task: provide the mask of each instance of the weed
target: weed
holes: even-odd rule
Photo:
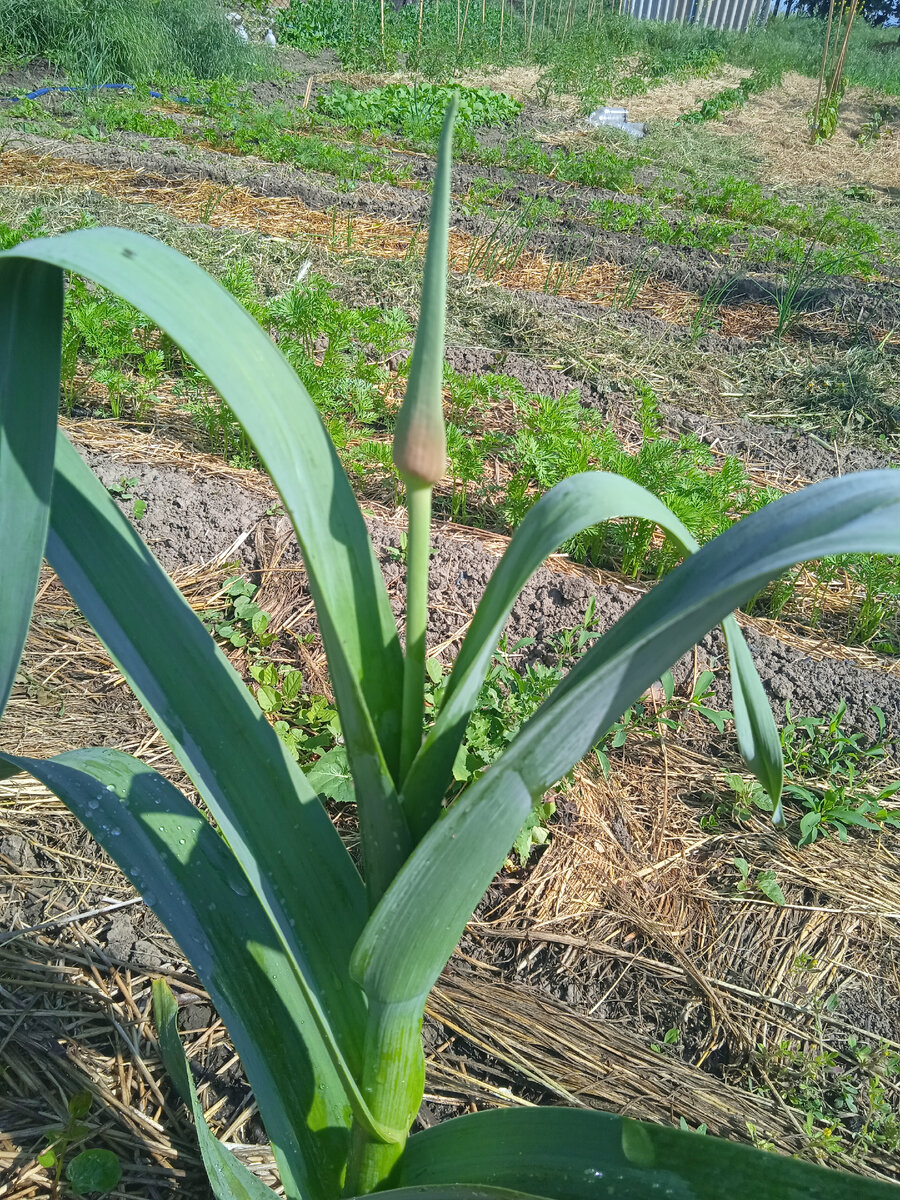
[[[132,514],[136,521],[140,521],[146,513],[147,506],[146,501],[136,495],[133,490],[137,482],[137,477],[124,478],[117,484],[107,484],[107,491],[121,501],[132,503]]]
[[[887,807],[887,802],[900,791],[900,780],[886,785],[872,781],[877,768],[889,760],[891,752],[885,740],[885,720],[881,709],[871,706],[880,728],[880,737],[870,742],[862,732],[848,733],[844,727],[846,707],[844,702],[828,717],[791,718],[789,704],[787,708],[787,721],[780,732],[785,764],[785,797],[799,802],[802,815],[799,821],[799,845],[804,846],[832,832],[846,842],[849,828],[875,832],[883,828],[900,828],[900,810]],[[704,828],[715,828],[723,816],[739,821],[748,820],[754,809],[767,813],[772,811],[769,799],[755,783],[737,774],[727,773],[725,779],[733,794],[731,802],[718,807],[700,821]]]
[[[105,1193],[113,1190],[121,1179],[122,1169],[118,1156],[112,1151],[101,1149],[84,1150],[66,1161],[71,1148],[85,1140],[91,1129],[85,1122],[93,1103],[93,1095],[87,1091],[81,1091],[72,1096],[67,1105],[67,1120],[61,1128],[51,1130],[44,1135],[49,1144],[38,1157],[38,1164],[51,1171],[50,1199],[55,1200],[59,1194],[64,1169],[71,1194],[78,1196],[88,1193]]]
[[[663,1053],[671,1051],[677,1046],[681,1036],[680,1030],[676,1027],[671,1027],[665,1032],[662,1043],[651,1043],[651,1049],[658,1053]]]
[[[203,620],[212,633],[232,647],[239,649],[249,649],[250,653],[259,653],[269,647],[276,639],[276,635],[267,632],[270,618],[256,603],[253,598],[258,590],[256,586],[236,574],[223,582],[220,594],[225,601],[225,608],[221,610],[211,610],[203,614]]]
[[[862,732],[848,733],[844,726],[847,705],[843,702],[829,718],[803,718],[789,719],[781,733],[788,781],[785,793],[799,801],[806,811],[800,821],[801,845],[807,845],[831,831],[846,842],[849,826],[875,831],[883,827],[900,827],[900,810],[886,808],[884,803],[900,790],[900,781],[881,787],[873,787],[867,782],[873,768],[886,760],[888,751],[882,739],[869,743]],[[885,731],[884,715],[876,706],[872,706],[882,737]]]
[[[827,1154],[845,1152],[858,1160],[877,1150],[895,1153],[900,1147],[900,1120],[892,1102],[896,1094],[894,1083],[900,1069],[900,1058],[887,1046],[860,1042],[851,1034],[842,1050],[823,1047],[820,1032],[819,1043],[800,1046],[783,1039],[772,1049],[760,1045],[757,1049],[757,1061],[787,1102],[804,1112],[804,1128],[811,1147]],[[838,997],[830,997],[823,1007],[832,1012],[837,1005]]]
[[[732,861],[740,876],[736,891],[740,894],[757,891],[779,906],[785,906],[786,900],[783,892],[777,881],[775,873],[772,869],[757,871],[751,879],[751,868],[747,860],[741,857],[735,857]]]
[[[662,698],[657,699],[652,689],[646,697],[627,709],[620,719],[611,725],[602,742],[594,748],[594,754],[604,776],[608,778],[612,771],[610,752],[624,747],[629,737],[642,734],[653,739],[662,739],[666,732],[675,732],[689,713],[696,713],[711,723],[720,734],[724,731],[725,723],[734,719],[730,711],[713,708],[707,703],[713,696],[712,683],[715,677],[713,671],[703,671],[696,677],[690,697],[684,699],[675,696],[674,678],[670,670],[661,675]]]

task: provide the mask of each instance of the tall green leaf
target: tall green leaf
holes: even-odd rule
[[[63,435],[59,435],[47,557],[204,798],[245,875],[315,995],[351,1071],[359,1070],[365,1019],[364,999],[347,974],[347,956],[368,914],[363,886],[350,858],[322,806],[247,689],[176,588]]]
[[[189,958],[225,1022],[246,1071],[275,1150],[288,1196],[332,1200],[339,1190],[341,1169],[349,1146],[350,1107],[308,1001],[277,934],[222,837],[170,782],[131,756],[106,748],[72,751],[45,761],[2,754],[1,758],[18,770],[27,771],[58,795],[135,885]]]
[[[402,685],[402,654],[386,590],[361,514],[335,450],[313,402],[285,358],[241,305],[194,263],[158,241],[125,229],[93,229],[22,243],[0,257],[18,261],[33,259],[82,274],[136,305],[169,334],[227,400],[264,462],[294,523],[302,549],[342,720],[342,727],[360,801],[361,821],[373,823],[376,840],[382,827],[404,826],[392,780],[398,769],[400,721],[398,699]]]
[[[656,1196],[682,1200],[728,1200],[739,1197],[755,1200],[898,1200],[900,1187],[831,1170],[707,1135],[700,1135],[589,1110],[542,1107],[485,1111],[447,1121],[412,1137],[390,1183],[399,1190],[384,1192],[385,1197],[401,1196],[405,1189],[466,1185],[514,1189],[569,1200],[643,1200]]]
[[[193,1084],[189,1066],[177,1032],[177,1003],[165,980],[155,980],[152,985],[154,1017],[157,1025],[161,1055],[165,1066],[184,1103],[191,1109],[204,1166],[216,1200],[270,1200],[277,1195],[260,1180],[214,1137],[207,1124]]]
[[[776,501],[732,527],[666,576],[593,646],[522,729],[505,754],[427,833],[370,919],[354,953],[352,968],[370,998],[384,1004],[408,1004],[416,996],[422,1004],[456,943],[468,919],[537,800],[591,748],[614,721],[668,666],[734,609],[789,566],[808,559],[851,551],[900,553],[900,473],[881,470],[824,482]],[[414,958],[405,951],[412,944],[420,951]]]
[[[52,268],[10,261],[0,263],[0,495],[4,498],[0,519],[0,570],[3,576],[3,602],[0,606],[0,715],[9,697],[29,624],[42,561],[48,521],[59,391],[63,297],[61,272]]]

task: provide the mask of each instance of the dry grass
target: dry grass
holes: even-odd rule
[[[734,87],[751,74],[751,70],[728,65],[718,72],[707,77],[678,82],[664,81],[643,95],[614,98],[608,103],[628,108],[629,120],[643,122],[655,119],[673,120],[683,113],[693,109],[722,90]]]
[[[868,146],[861,146],[857,140],[865,121],[869,119],[879,100],[872,92],[856,87],[848,88],[840,106],[837,131],[832,138],[817,145],[810,145],[807,115],[814,106],[817,85],[815,80],[795,73],[786,73],[781,86],[752,97],[744,107],[731,110],[719,121],[708,122],[707,128],[726,136],[748,134],[763,161],[763,177],[765,183],[821,183],[831,187],[860,183],[877,189],[890,190],[900,187],[900,125],[896,115],[887,124],[882,137]],[[896,104],[889,104],[889,109],[896,114]]]

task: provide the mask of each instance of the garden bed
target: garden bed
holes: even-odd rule
[[[421,1126],[480,1106],[561,1102],[593,1106],[745,1140],[883,1178],[897,1179],[900,857],[892,824],[838,838],[826,820],[816,841],[797,847],[801,800],[790,799],[788,832],[773,831],[748,788],[729,721],[711,719],[731,706],[721,638],[713,633],[634,709],[619,732],[554,792],[548,842],[510,861],[477,913],[431,1000],[425,1030],[428,1077]],[[883,200],[849,199],[838,187],[808,195],[809,153],[776,196],[759,187],[752,155],[735,191],[741,145],[769,154],[752,101],[712,134],[667,124],[647,139],[659,161],[634,160],[635,148],[573,130],[571,106],[540,107],[524,76],[515,94],[527,103],[514,128],[549,156],[528,169],[484,158],[507,138],[496,129],[454,167],[446,399],[460,442],[437,494],[428,646],[436,663],[449,664],[522,507],[567,469],[540,459],[553,440],[594,467],[604,446],[632,458],[672,442],[699,492],[739,469],[732,497],[783,492],[838,473],[900,464],[897,213]],[[416,310],[433,155],[419,143],[316,125],[287,132],[321,139],[328,154],[373,153],[356,178],[211,143],[193,114],[176,113],[183,137],[112,127],[82,132],[76,107],[44,100],[27,119],[1,114],[0,220],[14,235],[37,207],[40,233],[100,220],[153,232],[217,273],[298,362],[352,473],[396,613],[402,612],[405,512],[385,460]],[[124,1166],[121,1197],[206,1194],[193,1135],[158,1063],[149,982],[161,974],[174,988],[200,1096],[214,1130],[269,1182],[277,1182],[253,1102],[225,1033],[189,964],[148,907],[54,797],[23,777],[0,783],[2,880],[0,1198],[18,1200],[50,1194],[37,1154],[75,1092],[92,1091],[91,1143],[113,1149]],[[303,672],[305,693],[328,706],[329,686],[304,572],[276,494],[184,361],[148,359],[159,346],[154,330],[127,329],[129,314],[102,310],[101,321],[138,341],[110,357],[90,332],[91,294],[69,316],[80,338],[65,399],[66,431],[197,610],[231,618],[229,580],[244,579],[277,636],[266,655]],[[792,783],[825,791],[828,752],[869,797],[900,773],[900,665],[896,568],[867,583],[851,562],[829,577],[798,573],[778,605],[771,595],[741,620],[780,723],[794,724]],[[46,571],[25,656],[0,737],[4,750],[43,756],[90,743],[135,753],[193,794],[176,762],[54,576]],[[570,547],[538,572],[517,603],[495,664],[497,689],[481,715],[495,739],[524,715],[506,703],[517,691],[533,700],[571,659],[573,639],[605,631],[653,582],[666,547],[655,538],[641,570]],[[390,81],[343,73],[334,58],[296,61],[293,79],[254,84],[258,104],[314,102],[320,87]],[[874,249],[805,280],[791,320],[781,324],[793,237],[803,253],[859,251],[863,227]],[[277,323],[277,303],[305,285],[319,289],[325,333],[303,334]],[[558,177],[599,146],[620,184]],[[718,86],[715,74],[671,84],[672,115]],[[811,233],[815,214],[846,207],[853,221],[828,244]],[[875,168],[853,151],[853,184],[888,186],[883,145]],[[223,640],[251,689],[262,649]],[[719,248],[684,242],[712,216],[723,223]],[[332,798],[329,809],[351,847],[356,836],[351,807]],[[814,722],[815,769],[802,772],[803,718]],[[0,91],[43,81],[41,67],[4,75]],[[698,179],[681,152],[697,146],[714,166]],[[462,443],[486,447],[464,479]],[[544,218],[505,229],[539,200]],[[735,157],[717,147],[731,131],[744,134]],[[764,263],[758,246],[781,237],[778,255]],[[332,372],[333,390],[314,391],[315,372]],[[704,672],[713,672],[701,706],[693,692]],[[869,631],[866,604],[884,609]],[[845,1098],[867,1097],[854,1115]]]

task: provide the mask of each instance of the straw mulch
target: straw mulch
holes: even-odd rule
[[[682,82],[664,80],[643,94],[612,98],[608,103],[612,105],[626,107],[630,121],[645,122],[655,119],[673,120],[683,113],[692,110],[724,89],[736,87],[741,81],[752,73],[750,69],[727,65],[717,72],[706,77],[693,78]]]
[[[707,128],[725,136],[745,134],[752,137],[755,150],[763,160],[762,170],[764,181],[771,184],[821,183],[830,187],[857,183],[889,193],[900,186],[900,117],[894,98],[881,97],[867,89],[849,86],[840,104],[837,129],[833,137],[816,145],[810,143],[808,116],[815,104],[817,80],[792,72],[785,75],[781,86],[752,97],[745,106],[730,111],[719,121],[709,122]],[[877,109],[887,116],[880,137],[866,144],[859,142],[864,127]]]

